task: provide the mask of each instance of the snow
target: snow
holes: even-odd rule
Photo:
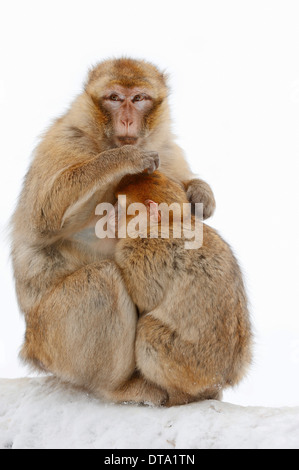
[[[270,408],[264,407],[246,407],[213,400],[171,408],[159,408],[129,404],[118,405],[111,403],[104,403],[85,393],[59,381],[53,377],[36,377],[19,379],[0,379],[0,449],[60,449],[236,449],[283,449],[299,448],[299,407]]]

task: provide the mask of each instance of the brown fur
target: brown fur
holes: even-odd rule
[[[114,189],[124,175],[138,173],[148,168],[152,171],[157,167],[157,151],[159,155],[161,172],[183,183],[189,192],[188,181],[193,178],[181,150],[175,143],[171,132],[165,78],[154,66],[145,62],[128,59],[104,61],[91,70],[83,91],[75,100],[69,110],[49,128],[35,152],[12,222],[12,256],[18,301],[26,321],[26,334],[21,356],[25,361],[105,397],[116,400],[151,400],[157,404],[166,398],[164,392],[133,375],[135,368],[134,344],[137,319],[135,306],[128,294],[119,270],[113,260],[114,244],[95,237],[95,208],[101,201],[114,202]],[[117,147],[112,143],[113,131],[110,114],[102,111],[101,101],[107,87],[116,83],[127,86],[146,86],[151,93],[153,107],[144,120],[137,145]],[[192,182],[190,197],[192,202],[206,202],[206,215],[210,216],[214,209],[214,198],[210,189],[206,199],[206,184],[199,180]],[[131,394],[128,380],[132,377],[134,388]],[[141,392],[135,393],[137,382]],[[199,197],[203,185],[203,200]]]
[[[138,322],[136,344],[136,363],[142,377],[167,391],[169,397],[168,405],[175,405],[207,398],[219,398],[223,389],[239,382],[246,371],[251,359],[251,329],[244,286],[241,273],[236,260],[230,248],[211,227],[203,225],[203,246],[195,250],[185,250],[184,239],[143,238],[119,240],[116,250],[116,260],[121,269],[127,290],[142,316]],[[158,203],[163,202],[170,204],[176,201],[182,204],[187,202],[185,193],[177,183],[156,172],[152,175],[138,175],[124,178],[116,192],[127,196],[127,205],[133,202],[145,203],[148,198]]]

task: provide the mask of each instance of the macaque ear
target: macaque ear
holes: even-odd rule
[[[157,223],[160,222],[161,218],[160,212],[159,212],[157,203],[149,199],[145,201],[145,206],[146,204],[147,211],[150,217],[150,220],[152,220]]]

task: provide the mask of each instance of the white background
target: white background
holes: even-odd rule
[[[170,74],[172,116],[179,143],[184,149],[193,171],[210,183],[216,195],[217,212],[210,222],[232,246],[244,271],[255,333],[255,358],[249,375],[236,390],[225,392],[224,400],[243,405],[288,406],[299,405],[299,242],[298,202],[299,147],[299,3],[295,1],[255,0],[245,1],[153,0],[149,2],[114,0],[25,0],[0,1],[0,140],[1,164],[0,209],[0,378],[27,376],[28,370],[18,362],[17,356],[24,332],[24,323],[17,306],[9,258],[8,222],[16,203],[32,152],[38,141],[38,137],[56,117],[64,112],[72,100],[80,91],[90,66],[107,57],[123,55],[150,60]]]

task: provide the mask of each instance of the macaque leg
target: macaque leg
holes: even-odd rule
[[[166,406],[172,406],[184,404],[207,399],[221,399],[221,392],[218,387],[213,385],[213,378],[198,371],[196,357],[191,351],[192,345],[182,341],[176,332],[171,330],[151,314],[148,314],[139,320],[137,329],[136,346],[136,363],[141,375],[147,380],[167,391],[168,399],[165,403]]]
[[[111,261],[105,261],[87,266],[68,276],[47,295],[36,310],[28,318],[25,342],[21,352],[23,358],[67,381],[91,391],[98,396],[121,402],[132,400],[141,402],[148,401],[159,404],[166,397],[155,387],[147,384],[144,379],[130,381],[135,369],[135,342],[137,315],[135,307],[128,294],[117,266]]]

